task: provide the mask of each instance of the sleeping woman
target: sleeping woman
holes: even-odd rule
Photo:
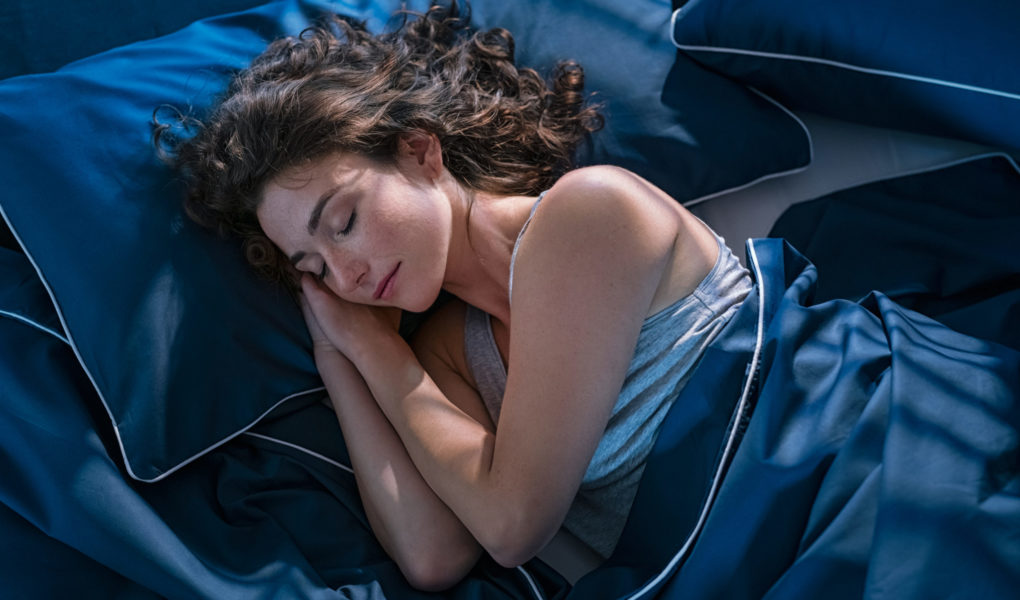
[[[749,276],[722,240],[663,191],[631,172],[606,165],[572,169],[575,147],[602,124],[597,108],[584,103],[582,67],[570,62],[559,65],[549,85],[532,70],[514,66],[513,37],[504,29],[470,34],[455,5],[406,20],[399,30],[376,36],[340,20],[274,43],[233,81],[224,98],[191,136],[172,145],[170,159],[188,183],[187,213],[202,225],[243,238],[250,263],[263,272],[298,286],[318,368],[340,423],[366,513],[376,536],[413,586],[440,590],[460,580],[485,551],[504,566],[516,566],[536,555],[562,526],[604,558],[612,552],[623,526],[660,424],[700,357],[751,289]],[[408,343],[396,330],[400,311],[422,312],[433,306],[443,289],[455,297],[432,312]]]

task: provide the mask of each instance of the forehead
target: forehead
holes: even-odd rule
[[[286,242],[296,237],[302,218],[306,220],[314,205],[317,190],[321,189],[323,177],[311,169],[303,169],[297,173],[288,172],[275,177],[264,186],[256,212],[256,216],[264,232],[277,246],[286,251]]]

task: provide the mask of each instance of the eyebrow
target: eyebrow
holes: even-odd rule
[[[310,215],[307,225],[307,231],[309,235],[313,235],[317,229],[325,206],[328,202],[339,190],[341,186],[337,185],[329,189],[320,196]],[[290,256],[291,263],[295,266],[307,255],[304,251],[299,251]]]
[[[308,235],[313,235],[318,226],[324,208],[327,203],[338,191],[341,186],[338,185],[331,188],[321,195],[310,215],[307,226]]]

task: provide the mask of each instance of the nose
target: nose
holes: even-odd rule
[[[337,287],[334,291],[342,296],[349,295],[361,287],[367,280],[368,270],[368,266],[365,261],[355,258],[348,258],[346,259],[336,260],[330,267],[335,275],[334,279]]]

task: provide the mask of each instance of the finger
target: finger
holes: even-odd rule
[[[301,293],[300,298],[300,307],[303,315],[306,321],[308,321],[314,318],[312,310],[310,305],[305,295]]]
[[[311,276],[306,273],[301,276],[300,282],[302,293],[306,296],[315,292],[318,291],[318,285]]]
[[[302,277],[302,294],[310,308],[314,313],[317,308],[321,308],[323,303],[332,295],[326,290],[308,274]]]
[[[301,312],[307,325],[311,328],[320,328],[313,308],[307,296],[303,293],[299,295]]]

